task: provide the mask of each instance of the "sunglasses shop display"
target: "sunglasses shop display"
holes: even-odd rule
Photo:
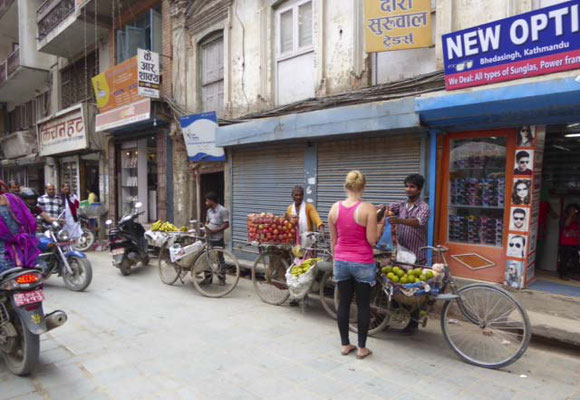
[[[503,219],[500,217],[495,218],[486,216],[470,215],[449,215],[449,241],[456,242],[474,244],[488,245],[501,247],[503,236]]]
[[[483,178],[458,178],[450,180],[450,201],[451,205],[479,206],[484,207],[503,207],[505,196],[505,179]]]

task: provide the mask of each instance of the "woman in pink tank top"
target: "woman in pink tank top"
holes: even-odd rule
[[[358,346],[357,358],[364,358],[372,353],[366,346],[366,342],[370,318],[370,295],[372,287],[376,282],[377,269],[373,253],[373,247],[379,239],[384,225],[384,220],[377,224],[376,209],[372,204],[360,201],[365,190],[366,180],[365,175],[358,171],[352,171],[347,175],[344,186],[347,194],[346,200],[335,203],[332,207],[329,214],[329,221],[334,259],[334,276],[339,292],[339,304],[337,312],[338,325],[342,344],[341,354],[347,355],[357,349],[349,340],[349,317],[352,298],[356,294],[358,313]]]

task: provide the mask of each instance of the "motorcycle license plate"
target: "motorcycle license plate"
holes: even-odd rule
[[[43,289],[41,288],[33,291],[17,293],[13,294],[13,298],[16,306],[20,307],[27,305],[41,302],[44,300]]]
[[[115,248],[111,250],[113,256],[118,255],[123,255],[125,251],[125,249],[123,248]]]

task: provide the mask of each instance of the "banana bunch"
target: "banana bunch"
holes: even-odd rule
[[[291,271],[292,275],[296,277],[300,276],[307,272],[313,267],[320,261],[323,259],[319,258],[311,258],[306,260],[300,265],[294,266]]]
[[[176,232],[180,230],[173,224],[169,222],[164,222],[160,220],[157,220],[152,226],[152,231],[169,232]]]
[[[187,228],[189,227],[183,226],[179,229],[181,233],[182,232],[188,232],[189,229]]]

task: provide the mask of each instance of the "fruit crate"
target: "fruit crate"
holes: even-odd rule
[[[255,243],[262,245],[293,245],[297,242],[298,229],[297,225],[298,219],[295,217],[279,216],[269,213],[263,213],[259,214],[250,214],[247,216],[248,220],[247,224],[248,230],[248,242]]]

